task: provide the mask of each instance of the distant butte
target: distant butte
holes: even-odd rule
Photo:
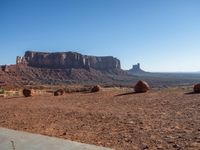
[[[148,73],[140,68],[140,63],[135,64],[137,65],[133,65],[131,69],[127,71],[130,73],[133,74],[141,74]]]

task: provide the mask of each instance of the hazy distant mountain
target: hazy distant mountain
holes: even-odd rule
[[[140,68],[140,63],[135,64],[137,65],[133,65],[131,69],[129,70],[128,71],[129,74],[144,74],[149,73],[145,71]]]

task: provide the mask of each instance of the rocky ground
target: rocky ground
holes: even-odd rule
[[[153,89],[147,93],[139,94],[134,94],[131,90],[125,89],[105,89],[102,91],[95,93],[73,93],[58,97],[50,95],[36,96],[28,98],[21,97],[13,98],[0,98],[0,126],[3,127],[26,131],[36,133],[68,139],[85,143],[94,144],[114,148],[120,150],[156,149],[161,150],[195,150],[200,149],[200,95],[191,93],[192,89],[189,87],[180,88]]]
[[[7,89],[11,89],[17,87],[21,88],[23,87],[30,86],[49,85],[47,86],[62,85],[72,85],[76,84],[87,85],[94,85],[99,84],[106,87],[110,86],[127,87],[133,87],[135,83],[139,80],[144,80],[149,83],[151,87],[167,87],[176,86],[191,85],[200,82],[200,75],[198,74],[158,74],[138,75],[130,75],[125,71],[120,69],[108,70],[101,71],[90,68],[86,69],[56,69],[36,68],[23,65],[10,65],[7,72],[0,70],[0,86]]]

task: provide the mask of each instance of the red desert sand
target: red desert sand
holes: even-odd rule
[[[200,99],[199,94],[189,94],[188,92],[193,90],[191,86],[190,89],[186,88],[173,88],[157,90],[153,89],[147,93],[131,93],[132,90],[112,89],[108,89],[95,93],[73,93],[64,95],[61,97],[55,97],[51,94],[42,96],[11,98],[0,98],[0,126],[17,130],[21,130],[36,133],[63,138],[75,141],[113,148],[119,150],[157,149],[170,150],[175,150],[179,149],[188,150],[195,150],[200,149]]]

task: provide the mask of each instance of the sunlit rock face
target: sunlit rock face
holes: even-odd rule
[[[31,51],[26,51],[24,57],[28,66],[36,67],[41,68],[63,69],[74,68],[91,68],[89,67],[99,70],[104,70],[117,69],[121,69],[120,62],[118,59],[111,56],[100,57],[83,55],[79,53],[73,52],[60,52],[50,53]]]

